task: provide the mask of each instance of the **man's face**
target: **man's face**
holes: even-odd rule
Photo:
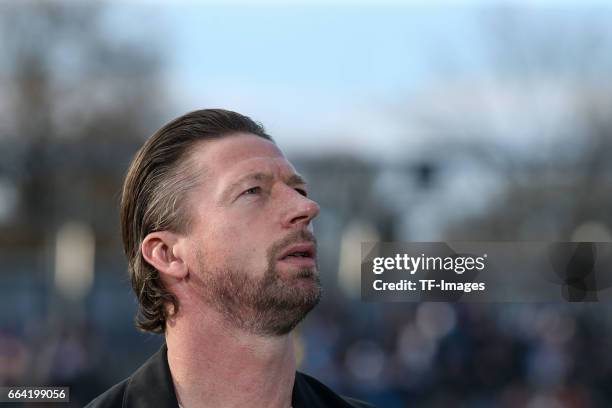
[[[260,137],[245,132],[198,144],[191,156],[202,177],[198,187],[189,194],[191,222],[187,237],[191,249],[188,262],[192,287],[209,304],[240,328],[261,335],[282,335],[292,330],[317,303],[320,297],[319,274],[316,259],[316,245],[311,222],[319,213],[318,204],[306,197],[308,188],[275,144]]]

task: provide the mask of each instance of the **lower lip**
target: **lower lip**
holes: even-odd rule
[[[306,268],[310,267],[314,267],[316,264],[314,259],[313,258],[305,257],[287,257],[280,260],[278,261],[281,263],[292,265],[298,267]]]

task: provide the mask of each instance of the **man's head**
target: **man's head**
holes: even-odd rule
[[[320,212],[317,204],[308,198],[304,182],[261,126],[245,116],[225,110],[202,110],[189,113],[170,122],[154,134],[139,151],[130,168],[124,185],[121,208],[122,235],[132,283],[140,304],[138,326],[145,331],[164,332],[168,318],[180,309],[180,296],[196,296],[241,329],[264,335],[279,335],[288,333],[316,304],[320,296],[315,244],[311,221]],[[177,282],[182,289],[179,295],[171,289]]]

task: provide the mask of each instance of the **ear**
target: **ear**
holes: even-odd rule
[[[180,237],[176,234],[169,231],[158,231],[149,234],[145,237],[141,245],[141,252],[144,259],[161,273],[167,276],[177,279],[181,279],[186,277],[188,273],[187,265],[181,255],[180,246]]]

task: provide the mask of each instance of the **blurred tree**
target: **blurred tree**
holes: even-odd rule
[[[161,58],[150,37],[138,42],[119,41],[113,34],[112,20],[100,2],[23,2],[0,2],[0,154],[2,165],[0,171],[17,185],[19,193],[17,214],[5,221],[0,236],[1,246],[43,246],[50,243],[58,225],[69,219],[84,221],[95,228],[97,242],[117,241],[117,205],[121,177],[141,138],[149,134],[162,107],[159,102]]]
[[[612,225],[612,215],[608,210],[612,205],[612,115],[612,81],[612,13],[610,9],[564,10],[514,8],[488,9],[481,21],[480,44],[473,44],[471,59],[461,62],[460,52],[448,46],[436,48],[435,66],[442,75],[440,91],[431,93],[424,103],[412,103],[418,107],[411,116],[436,136],[429,153],[441,163],[468,162],[479,166],[481,173],[497,177],[500,193],[481,198],[488,201],[487,211],[459,218],[446,232],[447,239],[508,240],[528,239],[569,240],[580,225],[588,221],[595,221],[608,231]]]

